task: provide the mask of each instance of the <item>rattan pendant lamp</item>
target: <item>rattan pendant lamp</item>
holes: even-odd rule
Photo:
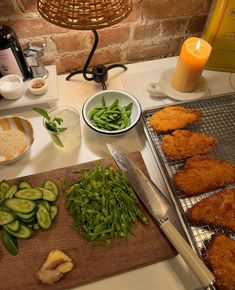
[[[66,79],[68,80],[74,75],[82,73],[84,78],[88,81],[95,81],[102,84],[103,89],[107,89],[105,82],[108,77],[107,71],[116,67],[120,67],[126,70],[126,66],[122,64],[114,64],[107,67],[103,65],[98,65],[89,70],[88,68],[99,41],[97,30],[114,25],[120,22],[128,16],[132,9],[132,0],[38,0],[36,5],[41,16],[49,22],[61,27],[77,30],[92,30],[94,37],[94,42],[83,69],[76,70],[69,74]]]

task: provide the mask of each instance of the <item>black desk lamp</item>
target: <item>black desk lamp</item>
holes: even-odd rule
[[[120,22],[128,16],[132,9],[132,0],[38,0],[37,5],[40,15],[49,22],[61,27],[77,30],[92,30],[94,37],[94,42],[91,50],[83,69],[76,70],[70,73],[66,78],[67,81],[73,76],[81,73],[86,81],[94,81],[102,84],[103,89],[107,89],[105,82],[108,77],[108,70],[116,67],[120,67],[127,71],[127,66],[121,64],[113,64],[107,67],[103,65],[97,65],[90,70],[88,69],[90,62],[98,44],[98,36],[97,29],[99,29],[111,26]]]

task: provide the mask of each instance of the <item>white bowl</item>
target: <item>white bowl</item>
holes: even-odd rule
[[[0,79],[0,93],[4,98],[9,99],[17,99],[21,97],[23,95],[24,91],[24,83],[21,77],[15,74],[10,74],[5,76]]]
[[[46,79],[40,78],[35,78],[31,80],[30,80],[28,84],[28,88],[31,93],[35,95],[42,95],[46,93],[48,88],[48,84]]]
[[[124,91],[118,90],[106,90],[96,93],[88,98],[85,102],[82,109],[82,115],[84,120],[89,127],[97,132],[99,132],[103,134],[113,135],[117,135],[122,134],[128,131],[134,127],[138,122],[140,120],[141,114],[141,106],[138,100],[132,95]],[[123,129],[109,131],[111,130],[105,130],[97,127],[92,124],[88,116],[89,112],[96,107],[101,106],[102,106],[102,99],[103,97],[105,101],[107,106],[109,106],[117,99],[119,100],[119,104],[120,106],[124,106],[128,105],[132,101],[133,105],[130,118],[130,125],[126,127]]]
[[[26,119],[20,116],[6,116],[4,117],[0,117],[0,147],[1,145],[0,152],[0,164],[7,164],[15,161],[19,159],[29,150],[32,145],[34,141],[34,137],[33,128],[30,122]],[[16,143],[16,139],[17,133],[24,137],[20,144],[18,142],[19,150],[16,149],[17,144]],[[17,130],[22,132],[22,133],[15,131]],[[5,150],[4,148],[5,145]]]

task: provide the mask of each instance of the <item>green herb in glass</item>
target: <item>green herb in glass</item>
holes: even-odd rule
[[[46,128],[50,131],[58,133],[64,132],[67,128],[65,127],[57,127],[60,126],[62,124],[63,120],[64,119],[54,116],[50,116],[47,111],[39,107],[36,107],[32,109],[42,116],[46,119],[45,124]],[[52,135],[53,139],[53,140],[58,146],[63,147],[64,147],[63,144],[57,135]]]

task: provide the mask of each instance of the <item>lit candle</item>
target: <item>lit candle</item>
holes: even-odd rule
[[[182,47],[176,68],[173,74],[171,85],[178,91],[183,92],[189,92],[193,91],[196,87],[198,83],[203,70],[208,59],[210,55],[212,47],[209,43],[202,39],[194,37],[192,37],[185,40]]]

